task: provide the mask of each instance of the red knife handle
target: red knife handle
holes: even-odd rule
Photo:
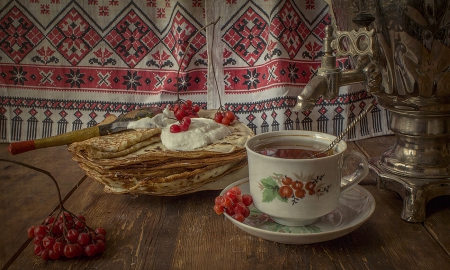
[[[94,126],[87,128],[83,129],[62,134],[50,137],[34,140],[18,142],[12,142],[8,147],[9,152],[14,155],[37,149],[50,147],[64,145],[85,140],[94,137],[100,136],[98,126]]]
[[[29,151],[36,149],[35,145],[33,140],[29,140],[31,141],[27,141],[15,142],[11,143],[8,147],[8,151],[13,155],[14,155]]]

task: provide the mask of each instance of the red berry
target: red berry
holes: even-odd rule
[[[74,229],[70,229],[67,233],[66,236],[67,240],[71,242],[72,243],[76,243],[78,239],[79,233],[78,231]]]
[[[100,253],[105,251],[106,249],[106,245],[104,241],[102,240],[97,240],[96,244],[98,249],[99,254]]]
[[[234,205],[234,211],[237,215],[237,213],[243,214],[247,208],[244,203],[240,202]]]
[[[41,254],[41,258],[44,260],[48,260],[50,259],[49,254],[49,250],[47,249],[43,249],[45,250],[42,250]]]
[[[230,189],[231,190],[228,190],[225,194],[225,196],[229,198],[234,203],[238,202],[237,196],[236,192]]]
[[[52,234],[57,235],[61,234],[63,232],[60,229],[59,225],[61,224],[61,220],[60,222],[59,220],[54,223],[55,224],[50,224],[48,225],[48,229],[51,230]]]
[[[232,208],[230,207],[234,204],[233,203],[232,199],[226,196],[225,195],[222,199],[222,201],[221,205],[226,208]]]
[[[55,217],[51,216],[49,216],[44,220],[44,224],[47,225],[53,223],[55,221]]]
[[[222,196],[217,196],[215,199],[215,205],[221,205],[222,201]]]
[[[76,248],[75,244],[66,244],[64,248],[64,256],[70,259],[76,257],[77,253],[77,246]]]
[[[81,221],[80,220],[76,220],[74,224],[75,229],[79,230],[85,228],[85,224]]]
[[[98,253],[98,246],[95,244],[90,244],[84,247],[84,254],[89,257],[93,257],[94,256]]]
[[[225,211],[228,215],[233,216],[235,214],[234,211],[233,207],[227,207],[229,208],[225,208]]]
[[[228,118],[230,121],[231,122],[233,122],[235,118],[235,117],[234,113],[230,111],[226,111],[224,117]]]
[[[196,104],[196,105],[193,106],[193,110],[196,114],[197,113],[200,111],[200,106]]]
[[[35,227],[34,231],[34,235],[37,236],[45,236],[48,232],[48,228],[46,226],[42,225],[39,225]]]
[[[74,243],[76,244],[72,244],[75,246],[76,254],[77,258],[79,256],[82,256],[84,252],[84,250],[83,246],[78,243]]]
[[[241,195],[242,193],[241,188],[240,190],[239,186],[235,186],[230,189],[230,190],[234,191],[236,194],[237,195]]]
[[[241,213],[237,213],[232,216],[235,220],[236,220],[240,222],[242,222],[246,219],[245,218]]]
[[[34,226],[30,226],[32,227],[28,228],[27,232],[28,234],[28,238],[34,238],[35,236],[34,232],[35,228]]]
[[[78,236],[77,242],[83,246],[83,247],[88,245],[91,241],[91,236],[90,238],[89,234],[85,233],[80,233]]]
[[[73,221],[73,218],[70,213],[66,212],[65,211],[63,215],[63,213],[60,214],[59,219],[59,220],[67,222],[71,223],[69,222]]]
[[[179,125],[181,131],[187,131],[189,129],[190,123],[188,122],[181,121],[181,123]],[[188,118],[186,117],[182,119]]]
[[[102,241],[106,242],[106,238],[105,235],[101,234],[95,234],[94,238],[93,236],[92,238],[95,240],[104,240]]]
[[[47,236],[42,239],[42,244],[44,247],[44,248],[48,249],[52,249],[54,244],[55,244],[55,239],[51,236]]]
[[[229,118],[225,117],[223,117],[221,123],[228,126],[230,124],[231,120]]]
[[[58,228],[61,233],[64,232],[64,224],[65,223],[61,222],[58,224]]]
[[[242,201],[244,204],[244,205],[248,206],[252,204],[253,202],[252,196],[248,194],[244,194],[243,196],[242,194]]]
[[[38,256],[41,256],[42,251],[45,249],[42,244],[35,244],[34,247],[34,254]]]
[[[241,214],[246,218],[250,215],[250,211],[248,207],[247,207],[243,210],[245,211]]]
[[[185,104],[189,107],[192,107],[193,103],[191,100],[186,100]]]
[[[214,211],[217,212],[215,213],[219,215],[223,213],[225,209],[224,208],[223,206],[219,205],[214,205]]]
[[[61,242],[58,241],[53,245],[53,249],[54,253],[59,253],[59,255],[64,255],[64,249],[65,245]]]
[[[86,221],[85,217],[83,215],[79,214],[78,216],[77,214],[77,218],[85,223]]]
[[[216,112],[216,113],[214,117],[214,121],[218,123],[222,123],[223,116],[221,112]]]
[[[41,244],[42,239],[45,237],[45,236],[41,234],[42,235],[38,235],[33,238],[33,243],[36,244]]]
[[[48,252],[48,256],[52,259],[54,260],[58,260],[60,258],[61,254],[57,252],[54,251],[54,250],[49,250]]]
[[[98,227],[95,229],[95,233],[98,234],[102,234],[100,235],[106,236],[106,230],[102,227]]]
[[[192,124],[191,123],[191,118],[189,117],[184,117],[181,121],[181,123],[186,123],[188,125]]]
[[[177,133],[181,132],[181,127],[177,124],[173,124],[170,128],[170,132],[173,133]]]
[[[187,114],[184,109],[181,108],[177,110],[174,114],[175,118],[180,121],[185,117],[187,116]]]

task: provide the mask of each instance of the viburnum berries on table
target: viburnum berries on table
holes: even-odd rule
[[[59,205],[59,209],[45,219],[42,224],[32,226],[27,230],[28,238],[33,239],[34,249],[34,254],[45,260],[65,258],[72,258],[82,256],[92,257],[99,253],[105,252],[106,246],[106,232],[104,228],[100,227],[93,229],[87,226],[85,217],[82,215],[75,215],[64,207],[61,197],[60,189],[56,180],[49,172],[21,162],[4,159],[0,159],[0,161],[9,162],[29,168],[48,175],[53,181],[58,191]]]
[[[253,199],[251,195],[247,194],[242,194],[241,189],[237,186],[235,186],[230,189],[226,191],[226,193],[222,196],[217,196],[215,199],[214,211],[219,215],[225,213],[233,218],[238,221],[243,222],[250,214],[249,206],[253,203]]]

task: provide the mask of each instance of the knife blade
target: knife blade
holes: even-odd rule
[[[120,132],[129,129],[127,125],[131,122],[140,120],[140,119],[149,117],[151,118],[158,114],[162,113],[162,109],[158,107],[145,107],[128,112],[120,116],[112,122],[107,124],[103,124],[82,129],[41,139],[32,140],[17,142],[12,142],[8,147],[8,151],[13,155],[22,153],[37,149],[63,145],[81,141],[91,138]]]

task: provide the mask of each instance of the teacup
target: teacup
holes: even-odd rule
[[[305,152],[298,149],[320,150],[325,149],[336,137],[328,134],[316,132],[295,130],[262,133],[251,138],[246,143],[248,159],[250,193],[253,198],[253,202],[256,208],[270,216],[277,223],[290,226],[303,226],[311,224],[332,211],[337,207],[341,193],[355,185],[367,176],[369,171],[366,158],[357,151],[348,151],[346,141],[339,142],[333,149],[331,154],[321,157],[296,159]],[[352,156],[359,160],[359,166],[350,174],[342,177],[342,172]],[[277,157],[277,153],[281,153],[281,157]]]

